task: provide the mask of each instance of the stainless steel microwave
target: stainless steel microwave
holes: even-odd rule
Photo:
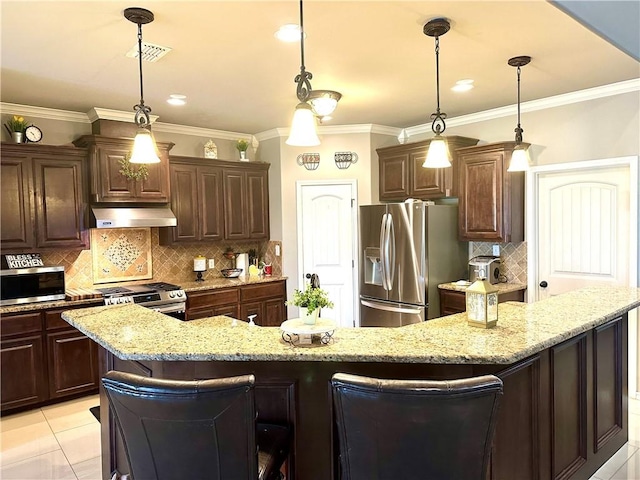
[[[64,300],[65,296],[65,289],[64,266],[56,266],[54,267],[37,267],[20,269],[0,270],[0,277],[1,283],[0,290],[0,306],[47,301]]]

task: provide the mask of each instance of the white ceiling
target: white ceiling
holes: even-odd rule
[[[133,6],[148,8],[156,15],[153,23],[143,26],[143,41],[170,47],[174,50],[156,63],[144,63],[144,99],[160,122],[255,134],[276,127],[288,127],[296,102],[294,78],[300,70],[300,43],[284,44],[272,35],[283,23],[299,23],[298,1],[69,1],[1,1],[1,102],[84,112],[96,107],[130,112],[139,99],[138,62],[124,55],[137,43],[137,26],[123,18],[123,9]],[[434,17],[448,17],[453,28],[440,39],[441,109],[451,117],[516,104],[516,71],[506,63],[511,56],[530,55],[533,61],[522,69],[522,102],[640,77],[639,63],[546,1],[455,1],[451,2],[409,1],[332,1],[306,0],[304,6],[306,68],[313,74],[312,88],[337,90],[344,95],[330,124],[341,125],[367,123],[404,127],[427,123],[435,107],[435,65],[434,40],[422,33],[423,24]],[[449,90],[456,80],[474,78],[476,89],[462,94]],[[187,95],[188,105],[174,108],[165,102],[171,93]]]

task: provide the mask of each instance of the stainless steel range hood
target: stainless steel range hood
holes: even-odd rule
[[[169,207],[133,207],[129,206],[115,207],[101,207],[93,206],[91,207],[95,220],[95,228],[124,228],[147,227],[168,227],[177,225],[177,219]]]

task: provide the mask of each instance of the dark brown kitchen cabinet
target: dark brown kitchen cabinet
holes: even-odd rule
[[[505,142],[458,149],[459,166],[459,239],[467,241],[520,242],[524,240],[524,172],[506,172],[516,142]]]
[[[160,229],[161,243],[166,244],[182,242],[196,242],[220,240],[224,235],[223,223],[222,171],[220,167],[192,165],[193,159],[182,157],[171,157],[170,171],[171,185],[171,208],[177,219],[177,227]],[[202,163],[200,158],[198,163]]]
[[[268,172],[270,164],[261,162],[238,162],[190,157],[171,156],[170,162],[171,182],[171,203],[172,209],[177,218],[177,226],[160,229],[160,242],[164,245],[176,243],[196,243],[223,240],[260,240],[269,238]]]
[[[45,348],[42,333],[42,322],[40,313],[24,313],[8,316],[2,316],[0,320],[0,365],[2,378],[1,385],[1,409],[5,410],[34,405],[44,401],[48,398],[48,390],[47,375],[45,365]]]
[[[88,237],[86,227],[86,171],[85,164],[87,153],[86,149],[41,145],[2,144],[2,199],[1,212],[2,218],[1,241],[3,250],[33,248],[60,248],[83,249],[88,247]]]
[[[145,166],[149,175],[143,179],[130,179],[121,173],[122,167],[121,163],[131,151],[133,146],[133,138],[117,138],[98,135],[86,135],[72,142],[77,146],[89,148],[90,184],[90,200],[99,203],[105,202],[168,203],[170,199],[169,160],[169,152],[174,144],[170,143],[157,142],[158,151],[161,162],[157,164],[149,164]]]
[[[94,391],[99,387],[98,366],[98,351],[97,344],[63,320],[61,316],[63,309],[44,312],[45,317],[49,380],[49,398],[53,399],[84,392]]]
[[[189,320],[220,315],[224,315],[245,321],[249,320],[249,315],[256,315],[254,322],[261,326],[280,326],[287,316],[287,312],[285,303],[286,297],[286,280],[266,282],[227,288],[206,290],[187,293],[186,319]]]
[[[256,164],[242,168],[223,168],[223,177],[225,238],[229,240],[260,239],[269,239],[269,231],[268,164]]]
[[[2,413],[19,409],[35,407],[84,393],[97,393],[99,383],[98,368],[98,349],[96,344],[61,318],[61,312],[72,307],[62,309],[54,309],[34,312],[3,314],[0,318],[0,363],[2,376],[0,406]],[[81,307],[92,306],[86,304]]]
[[[257,315],[254,321],[257,325],[264,326],[280,326],[286,319],[286,281],[280,281],[243,286],[240,291],[240,315],[241,319],[247,321],[249,315]]]
[[[446,316],[467,311],[466,310],[466,297],[465,292],[444,289],[440,287],[439,291],[440,307],[440,316]],[[510,301],[524,302],[524,290],[517,290],[519,291],[512,292],[500,293],[498,296],[499,303]]]
[[[225,315],[228,313],[236,313],[232,317],[237,319],[239,296],[239,290],[237,287],[227,288],[206,290],[191,292],[187,293],[186,313],[185,314],[186,320],[190,320],[209,317],[219,315]]]
[[[447,141],[452,160],[452,168],[430,169],[422,167],[426,157],[431,140],[423,141],[377,149],[379,160],[379,196],[381,201],[403,201],[409,198],[421,199],[425,200],[430,199],[457,196],[457,166],[456,149],[477,144],[478,140],[472,138],[456,136],[448,136]]]

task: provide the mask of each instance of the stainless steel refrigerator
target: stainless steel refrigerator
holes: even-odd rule
[[[467,277],[468,244],[458,240],[457,205],[433,205],[420,201],[413,202],[360,206],[360,327],[377,326],[394,327],[423,321],[440,316],[438,284],[459,280]]]

